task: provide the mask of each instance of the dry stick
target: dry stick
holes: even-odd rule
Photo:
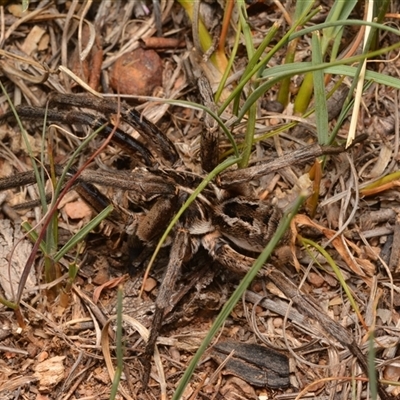
[[[227,187],[248,182],[250,180],[258,178],[266,174],[277,171],[290,165],[307,162],[321,156],[339,154],[349,149],[350,147],[346,149],[344,146],[322,146],[318,144],[315,144],[310,146],[299,149],[280,157],[279,157],[272,161],[255,166],[243,169],[225,172],[220,175],[219,180],[220,180],[219,185],[224,188]],[[352,144],[353,145],[366,139],[368,135],[364,134],[358,136]]]
[[[143,390],[147,388],[150,376],[151,368],[151,357],[154,352],[156,341],[163,323],[164,312],[169,305],[171,296],[172,295],[177,278],[182,266],[189,243],[189,234],[186,230],[180,229],[174,237],[170,254],[170,259],[167,266],[162,285],[160,287],[158,295],[155,302],[156,308],[155,310],[148,340],[146,344],[144,356],[142,361],[144,369],[144,372],[142,380]]]
[[[368,376],[369,369],[367,360],[351,334],[342,326],[325,314],[323,312],[315,302],[313,298],[299,291],[297,287],[281,272],[273,268],[266,273],[267,277],[291,300],[295,303],[298,309],[304,314],[320,323],[322,329],[331,336],[337,340],[351,352],[357,359],[365,375]],[[377,379],[378,392],[382,400],[389,400],[393,398],[387,394],[379,380]]]

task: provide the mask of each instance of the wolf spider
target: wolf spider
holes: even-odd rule
[[[185,170],[179,172],[174,169],[182,162],[174,145],[161,130],[140,115],[138,111],[125,104],[78,95],[53,95],[48,109],[23,106],[16,109],[21,119],[44,120],[45,116],[48,122],[89,125],[96,128],[105,125],[100,134],[107,136],[114,129],[112,141],[134,156],[137,166],[130,172],[115,172],[84,170],[77,180],[77,187],[87,202],[99,212],[108,201],[92,184],[112,186],[129,191],[129,198],[141,212],[125,214],[121,209],[117,216],[125,224],[129,224],[129,229],[132,233],[130,242],[136,256],[133,261],[134,265],[142,264],[148,260],[166,227],[174,216],[204,177]],[[222,173],[215,182],[209,184],[183,214],[170,235],[170,255],[164,278],[156,300],[156,306],[149,337],[145,350],[145,385],[149,376],[150,359],[165,312],[169,307],[173,288],[182,265],[194,256],[201,246],[208,251],[212,258],[228,269],[242,275],[248,271],[254,260],[251,256],[262,251],[274,233],[282,214],[280,209],[257,199],[249,185],[250,180],[261,177],[266,171],[273,172],[290,164],[309,161],[323,154],[335,154],[344,150],[339,147],[320,147],[316,145],[301,149],[271,162],[241,170],[232,170]],[[33,173],[24,173],[0,180],[0,190],[36,182]],[[123,121],[137,130],[145,144],[135,139],[113,125],[110,117],[118,113]],[[14,117],[12,111],[0,116],[1,123]],[[98,111],[105,117],[99,117],[89,109]],[[63,168],[56,168],[59,174]]]

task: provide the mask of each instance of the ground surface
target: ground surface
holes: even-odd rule
[[[220,368],[211,350],[205,353],[184,394],[184,399],[281,399],[298,398],[337,399],[370,398],[366,376],[355,356],[367,358],[369,334],[374,330],[377,374],[380,380],[397,382],[400,376],[399,349],[400,265],[398,247],[400,230],[398,221],[399,199],[396,181],[360,199],[359,186],[398,170],[398,99],[394,89],[373,84],[365,92],[357,132],[368,133],[369,137],[350,152],[330,157],[324,170],[318,208],[312,223],[304,208],[295,224],[302,236],[323,245],[339,231],[338,238],[326,247],[338,267],[359,311],[357,315],[336,273],[323,257],[309,254],[297,243],[297,271],[291,254],[276,254],[272,261],[302,293],[288,301],[289,283],[279,283],[279,274],[254,282],[231,314],[215,342],[257,343],[279,351],[289,358],[290,383],[289,387],[258,387]],[[240,280],[201,249],[185,266],[174,290],[174,310],[168,310],[158,342],[165,379],[164,387],[159,372],[154,365],[148,388],[143,391],[141,358],[144,346],[136,326],[150,327],[155,301],[169,256],[169,246],[163,249],[139,298],[144,272],[142,267],[126,275],[129,252],[125,234],[104,223],[84,243],[74,248],[51,269],[55,282],[45,283],[43,253],[38,253],[22,291],[21,310],[26,325],[21,327],[14,312],[0,304],[0,398],[5,399],[110,399],[112,365],[116,367],[114,334],[118,284],[122,285],[124,324],[124,365],[119,398],[171,398],[179,380],[219,311]],[[87,84],[94,90],[112,95],[111,102],[122,98],[134,105],[165,132],[177,148],[182,161],[178,169],[200,174],[200,136],[206,122],[200,111],[132,97],[137,95],[202,102],[195,83],[189,79],[184,67],[191,29],[184,11],[177,2],[169,2],[162,10],[162,38],[156,38],[156,25],[151,13],[136,2],[90,2],[32,2],[27,13],[19,14],[20,4],[1,7],[1,81],[14,104],[44,106],[51,93],[85,93]],[[3,191],[0,236],[0,273],[1,295],[9,300],[15,299],[23,269],[32,250],[31,241],[21,238],[20,221],[28,219],[33,226],[44,217],[38,208],[15,212],[7,207],[37,198],[33,186]],[[295,196],[292,192],[300,176],[310,169],[312,162],[271,172],[251,183],[264,202],[288,203]],[[315,142],[315,123],[311,118],[307,123],[285,131],[279,140],[270,138],[260,141],[254,148],[252,164]],[[0,178],[32,169],[16,122],[1,125]],[[59,203],[59,248],[92,217],[92,210],[71,190]],[[45,141],[46,164],[52,155],[56,163],[65,163],[80,142],[70,132],[83,136],[88,132],[80,125],[60,124],[57,130],[50,128]],[[288,29],[287,22],[275,2],[259,2],[248,9],[255,45],[259,43],[273,22],[281,22],[281,35]],[[284,115],[272,110],[276,96],[276,87],[266,94],[259,112],[258,136],[290,120],[290,104]],[[125,170],[137,166],[126,153],[113,146],[106,149],[90,164],[90,169]],[[22,120],[28,131],[33,155],[40,158],[42,121]],[[381,58],[375,70],[398,77],[399,61],[390,53]],[[131,207],[133,194],[109,187],[106,192],[121,207]],[[211,31],[218,35],[222,12],[216,4],[210,15]],[[309,61],[310,42],[303,40],[298,43],[298,61]],[[102,143],[96,138],[81,154],[76,164],[82,164]],[[245,48],[240,46],[233,70],[243,72]],[[70,282],[66,271],[76,262],[81,266],[77,277]],[[398,39],[387,35],[380,38],[380,46],[388,46]],[[270,61],[270,66],[279,65],[286,56],[283,51]],[[235,32],[229,32],[225,51],[231,52]],[[229,144],[221,133],[220,154],[229,149]],[[294,97],[301,77],[293,77],[291,89]],[[400,396],[399,387],[389,386],[387,390],[393,397]],[[345,122],[339,133],[340,138],[346,138],[349,123]],[[234,131],[235,139],[241,144],[243,133],[239,128]],[[326,15],[332,2],[324,1],[321,16]],[[357,32],[348,31],[344,37],[350,44]],[[3,94],[0,106],[4,112],[10,108]],[[131,52],[139,47],[145,50],[135,59]],[[315,309],[300,299],[308,299],[318,305]],[[79,25],[83,14],[89,22]],[[223,116],[224,122],[230,118],[229,110]],[[360,8],[354,18],[363,18]],[[6,51],[21,56],[18,60]],[[335,111],[331,102],[333,125]]]

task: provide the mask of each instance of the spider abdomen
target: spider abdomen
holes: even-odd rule
[[[275,232],[280,219],[283,213],[279,208],[268,205],[260,201],[253,201],[240,197],[227,200],[218,206],[215,213],[214,222],[224,237],[228,239],[238,247],[253,252],[261,252],[267,244]]]

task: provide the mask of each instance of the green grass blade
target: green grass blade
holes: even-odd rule
[[[277,96],[277,101],[282,104],[285,108],[289,104],[290,98],[290,89],[291,83],[290,76],[282,79],[279,83],[279,90]],[[288,43],[287,50],[285,58],[285,65],[288,65],[294,63],[296,53],[296,49],[298,42],[298,38]]]
[[[36,180],[38,184],[39,195],[42,203],[45,202],[45,198],[44,183],[41,179],[41,174],[37,165],[37,163],[33,154],[32,148],[26,131],[23,126],[22,122],[19,117],[15,107],[4,86],[0,79],[0,87],[3,93],[6,98],[11,110],[13,112],[18,125],[30,158],[34,172]]]
[[[63,172],[59,178],[57,184],[55,188],[55,193],[54,198],[52,204],[54,204],[54,202],[58,197],[64,185],[67,175],[73,164],[78,156],[82,151],[98,134],[106,126],[104,124],[84,139],[72,154],[64,168]]]
[[[302,1],[297,1],[295,4],[295,10],[294,15],[293,17],[294,21],[298,21],[302,19],[302,16],[314,7],[315,1],[316,0],[304,0]]]
[[[238,25],[234,43],[233,47],[231,51],[231,54],[228,60],[228,64],[226,69],[224,72],[214,98],[216,104],[218,103],[220,99],[227,81],[228,77],[234,63],[239,46],[240,42],[240,33],[241,29],[239,21]]]
[[[22,13],[26,12],[28,10],[29,4],[29,0],[22,0]]]
[[[54,257],[54,261],[57,262],[70,250],[74,247],[85,238],[87,234],[95,228],[112,212],[114,208],[110,205],[103,210],[94,218],[86,225],[81,229],[58,251]]]
[[[268,259],[288,228],[291,220],[303,203],[306,197],[304,194],[299,196],[291,212],[284,215],[274,235],[271,240],[255,262],[253,266],[242,280],[228,301],[224,306],[201,345],[192,359],[182,378],[172,399],[176,400],[180,399],[201,357],[206,350],[212,339],[223,324],[247,288],[257,275]]]
[[[257,106],[255,102],[250,108],[248,116],[247,124],[246,129],[245,140],[243,144],[243,149],[241,154],[241,158],[239,162],[239,168],[246,168],[249,162],[251,154],[255,132],[255,128],[257,119]]]
[[[352,63],[362,61],[365,57],[371,58],[385,53],[400,48],[400,42],[386,48],[371,52],[365,55],[359,55],[351,57],[345,60],[339,60],[332,62],[314,66],[309,62],[295,63],[267,69],[264,73],[264,78],[267,78],[267,81],[259,86],[248,98],[241,108],[241,110],[238,116],[238,122],[240,122],[243,117],[248,111],[251,105],[259,99],[261,95],[267,91],[285,77],[292,76],[303,73],[312,72],[321,69],[328,73],[354,76],[356,72],[356,68],[342,65],[345,63]],[[371,71],[366,71],[366,78],[375,80],[376,82],[388,85],[397,89],[400,88],[400,80],[396,78],[387,76]]]
[[[334,272],[350,303],[354,311],[357,315],[360,321],[364,324],[364,319],[363,319],[359,309],[357,303],[352,295],[352,294],[340,269],[337,265],[333,259],[325,249],[316,243],[308,239],[302,237],[300,240],[305,246],[311,246],[315,248],[326,260]]]
[[[21,226],[24,231],[28,233],[28,236],[30,240],[34,243],[38,240],[38,235],[36,231],[28,221],[23,221],[25,222],[22,222]],[[41,250],[43,254],[47,255],[47,248],[46,244],[44,240],[42,240],[40,244],[40,250]]]
[[[368,354],[367,358],[368,366],[368,374],[371,400],[377,400],[378,396],[377,386],[377,382],[376,359],[376,353],[374,345],[375,338],[374,337],[374,330],[370,330],[368,337]]]
[[[327,23],[334,22],[340,20],[347,20],[347,19],[357,3],[357,0],[348,0],[344,1],[340,0],[338,1],[336,0],[333,5],[325,21]],[[340,34],[343,30],[341,26],[331,26],[323,30],[322,43],[321,42],[322,49],[322,53],[325,54],[327,50],[330,43],[337,40],[338,37],[340,41]]]
[[[319,145],[327,145],[329,141],[328,110],[325,89],[324,74],[324,70],[317,70],[312,73],[314,81],[314,94],[315,112],[318,141]],[[321,39],[318,31],[312,35],[312,65],[322,65],[323,57],[321,45]]]
[[[237,86],[228,97],[220,107],[218,111],[218,115],[221,115],[226,108],[234,101],[236,97],[240,95],[245,85],[252,79],[256,76],[259,70],[264,69],[265,65],[270,61],[277,51],[286,45],[291,35],[295,32],[297,28],[314,15],[319,12],[318,10],[310,11],[308,7],[301,19],[294,24],[291,28],[282,38],[268,53],[264,58],[259,61],[251,71],[245,76],[242,79]]]
[[[242,31],[244,42],[245,47],[247,52],[247,59],[252,60],[254,56],[255,51],[252,36],[251,30],[248,23],[248,19],[246,10],[246,6],[243,0],[238,0],[236,2],[239,15],[239,20]],[[233,99],[233,114],[237,115],[240,104],[241,91],[240,90]]]
[[[244,1],[245,0],[237,0],[236,2],[239,13],[239,17],[242,29],[243,37],[244,37],[244,41],[247,52],[248,59],[251,60],[254,55],[255,51],[252,35],[252,33],[250,27],[248,23],[248,18],[246,9],[246,5]]]
[[[369,26],[389,32],[393,33],[397,36],[400,36],[400,31],[395,28],[375,22],[371,22],[360,20],[355,20],[350,19],[346,20],[342,20],[326,22],[319,24],[314,25],[292,33],[288,39],[290,41],[298,37],[301,37],[310,34],[314,31],[321,30],[332,27],[339,27],[341,28],[345,26]]]

